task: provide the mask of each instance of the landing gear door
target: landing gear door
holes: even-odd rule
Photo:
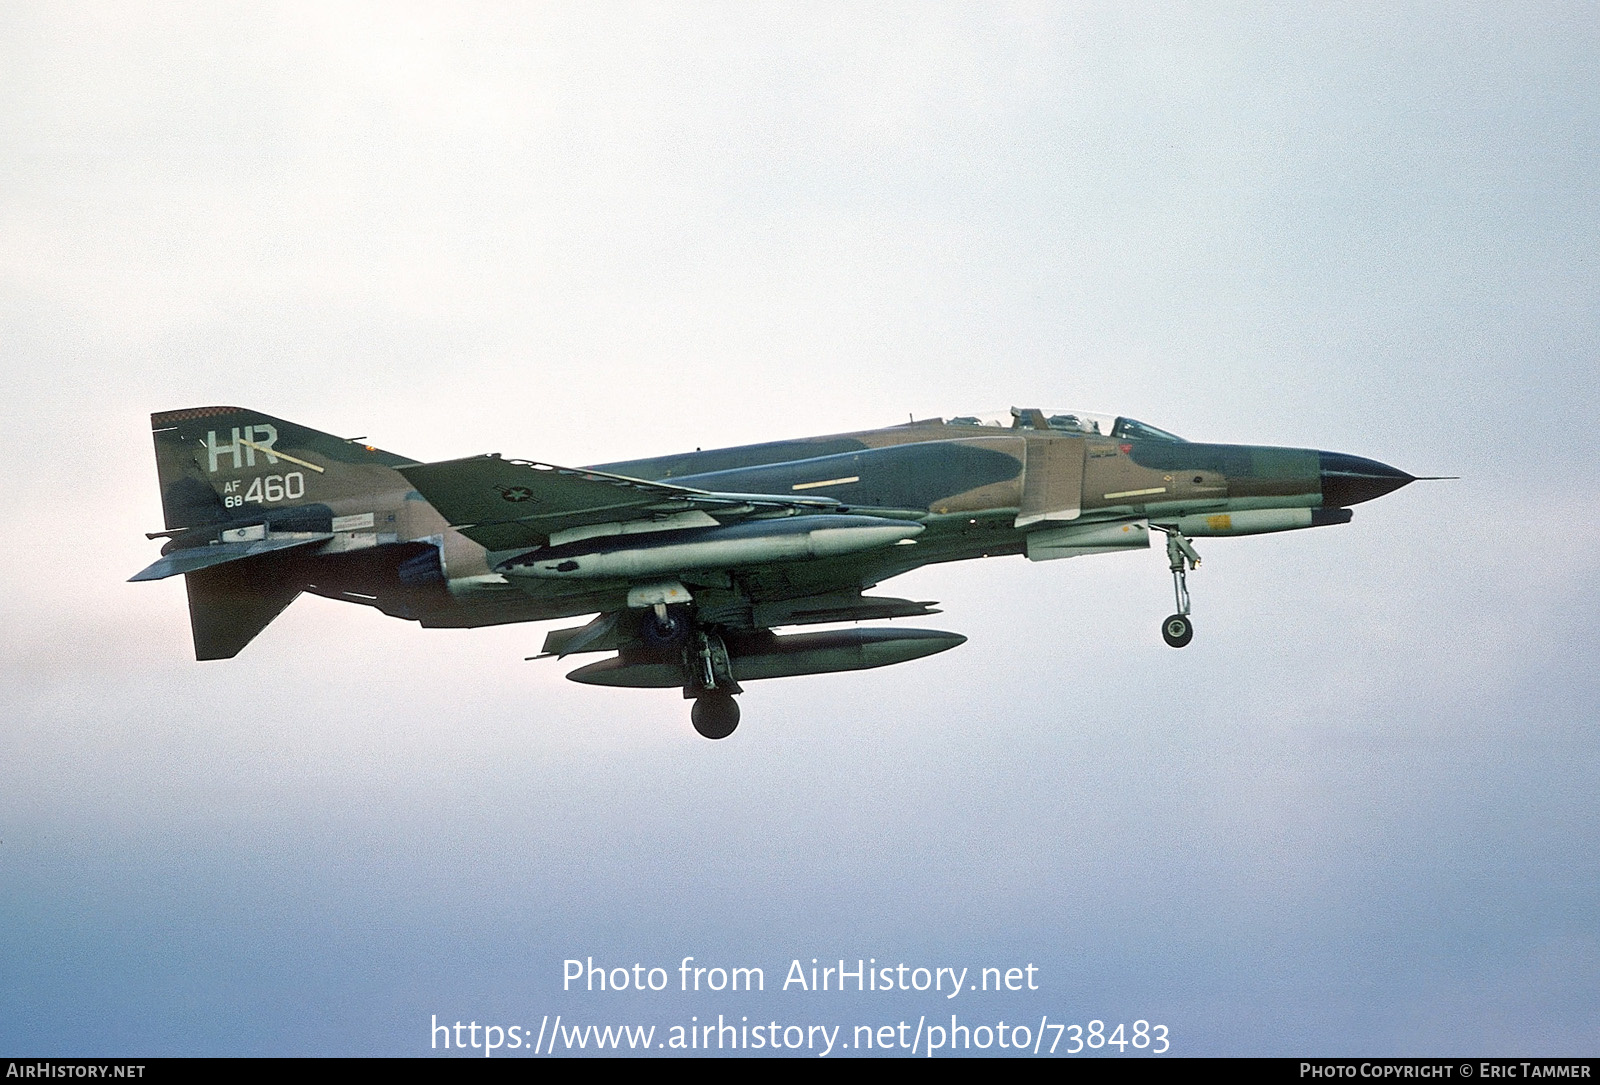
[[[1071,521],[1080,515],[1086,444],[1083,439],[1051,436],[1027,438],[1021,504],[1014,526],[1022,528],[1045,521]]]

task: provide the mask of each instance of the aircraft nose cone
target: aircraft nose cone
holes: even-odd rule
[[[1345,454],[1322,451],[1319,455],[1323,508],[1344,507],[1383,496],[1413,481],[1414,476],[1391,466],[1374,460]]]

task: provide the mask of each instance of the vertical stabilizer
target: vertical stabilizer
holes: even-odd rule
[[[153,413],[151,420],[166,530],[174,535],[163,554],[228,542],[234,534],[247,541],[268,539],[274,531],[330,531],[334,506],[362,496],[410,491],[410,485],[394,468],[416,461],[255,411],[226,405]],[[277,551],[247,554],[185,575],[196,658],[202,660],[232,658],[294,600],[306,580],[307,560],[298,553]]]
[[[355,441],[341,438],[259,412],[225,405],[156,413],[151,418],[166,529],[187,529],[225,521],[249,519],[252,515],[369,493],[411,488],[393,469],[416,462]]]

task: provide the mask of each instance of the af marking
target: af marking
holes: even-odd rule
[[[231,480],[225,488],[223,502],[225,508],[236,508],[248,503],[266,504],[303,498],[305,493],[305,481],[303,472],[294,471],[283,475],[258,476],[252,479],[248,491],[242,495],[236,492],[243,480]]]

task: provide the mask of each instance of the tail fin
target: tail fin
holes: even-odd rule
[[[166,528],[171,531],[260,516],[270,512],[318,504],[336,498],[409,485],[395,475],[392,468],[418,462],[254,411],[235,407],[214,406],[152,414],[151,419]]]
[[[253,539],[277,532],[328,532],[332,514],[328,501],[410,486],[393,468],[415,461],[251,410],[216,405],[151,415],[165,526],[173,538],[163,552],[180,554],[197,545],[207,547],[206,567],[185,573],[196,659],[232,658],[294,600],[301,590],[293,571],[299,556],[289,551],[229,544],[223,531],[264,524],[264,528],[239,532]]]

